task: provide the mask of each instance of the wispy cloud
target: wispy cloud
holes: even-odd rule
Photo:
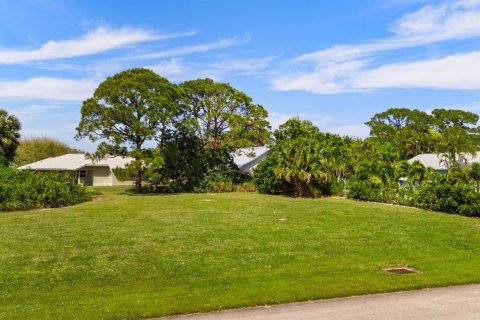
[[[140,55],[131,58],[133,59],[144,60],[149,59],[166,58],[183,56],[188,55],[195,53],[200,53],[207,52],[212,50],[221,49],[233,46],[240,45],[244,44],[250,41],[250,37],[247,33],[245,36],[240,38],[236,37],[231,38],[221,39],[215,42],[194,45],[181,47],[176,48],[157,52]]]
[[[45,77],[38,77],[20,81],[4,81],[0,82],[0,99],[4,100],[11,99],[44,99],[53,100],[76,101],[81,101],[89,97],[97,86],[99,82],[93,79],[69,79]]]
[[[145,66],[145,67],[154,71],[157,73],[174,81],[184,81],[188,79],[199,78],[205,78],[207,77],[219,81],[225,80],[228,75],[236,74],[245,75],[256,75],[259,71],[268,67],[273,58],[274,57],[268,56],[264,57],[243,59],[225,59],[217,62],[211,63],[206,62],[201,64],[192,62],[186,62],[180,58],[172,58],[168,60],[163,60],[155,64]],[[217,61],[219,58],[215,58]]]
[[[351,77],[349,87],[362,89],[391,88],[427,88],[450,89],[480,89],[480,73],[471,70],[480,70],[480,51],[477,51],[464,54],[451,55],[443,58],[411,62],[407,63],[398,63],[388,64],[366,71],[362,71]]]
[[[226,60],[208,65],[210,69],[214,69],[226,72],[230,72],[235,71],[250,75],[260,70],[265,69],[274,58],[273,56],[264,56],[266,57],[244,59],[230,60]]]
[[[37,49],[30,50],[22,49],[0,49],[0,64],[13,64],[75,57],[95,54],[137,43],[142,42],[196,35],[196,31],[191,31],[182,33],[164,34],[155,34],[149,31],[140,29],[126,28],[114,29],[101,27],[88,33],[82,37],[75,39],[55,41],[49,41]]]
[[[272,79],[273,88],[277,90],[303,90],[318,93],[335,93],[368,89],[405,87],[447,88],[456,89],[478,89],[480,86],[472,84],[474,80],[465,67],[468,62],[476,66],[478,58],[477,52],[459,54],[432,59],[382,64],[376,59],[380,53],[395,50],[422,46],[437,42],[462,39],[480,36],[480,0],[459,0],[445,2],[435,5],[427,5],[414,12],[405,15],[396,21],[391,28],[392,36],[388,38],[357,45],[339,45],[299,56],[288,63],[287,71]],[[445,70],[432,70],[436,67]],[[456,80],[451,82],[449,78]]]

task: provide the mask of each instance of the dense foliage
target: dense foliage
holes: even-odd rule
[[[475,126],[479,116],[468,111],[436,109],[430,114],[418,110],[400,109],[390,109],[382,113],[377,114],[367,123],[371,128],[371,136],[363,140],[339,136],[320,132],[312,123],[294,118],[289,120],[274,133],[274,139],[271,144],[271,152],[265,161],[259,164],[255,172],[253,181],[261,193],[276,194],[288,194],[301,197],[316,197],[321,195],[340,194],[346,190],[349,198],[411,206],[433,210],[480,217],[480,162],[465,166],[467,157],[475,154],[480,148],[479,127]],[[431,168],[426,168],[420,161],[406,161],[421,153],[436,153],[443,164],[449,169],[447,175],[443,176]],[[401,186],[399,180],[405,181],[405,185]]]
[[[24,139],[20,140],[20,142],[16,150],[15,154],[14,163],[18,166],[20,166],[31,163],[51,157],[59,156],[70,153],[78,153],[79,151],[71,148],[64,143],[56,139],[45,137],[36,137],[34,138]]]
[[[268,141],[270,134],[266,110],[261,106],[253,103],[250,97],[226,83],[221,83],[208,79],[201,79],[185,82],[177,86],[149,70],[139,68],[124,71],[105,80],[95,91],[93,97],[83,102],[81,121],[77,129],[79,139],[87,137],[93,141],[102,140],[94,156],[99,157],[109,154],[128,155],[135,159],[121,175],[125,177],[135,176],[137,193],[142,191],[142,179],[147,185],[147,189],[152,191],[185,192],[211,190],[216,184],[229,183],[236,184],[244,181],[233,161],[232,153],[238,148],[262,145]],[[158,144],[152,148],[145,147],[145,143],[150,141]]]
[[[13,161],[16,149],[18,145],[20,136],[19,130],[20,132],[21,126],[19,120],[14,116],[9,114],[4,110],[0,109],[0,166],[4,166],[8,165]]]
[[[435,109],[429,114],[423,111],[400,108],[391,108],[384,112],[374,115],[371,120],[365,123],[371,128],[370,134],[373,139],[392,146],[397,160],[407,160],[419,154],[435,152],[441,155],[448,166],[456,166],[464,162],[463,154],[468,153],[473,154],[480,149],[480,129],[477,125],[479,118],[475,113],[460,110]]]
[[[0,210],[5,211],[22,210],[35,208],[56,207],[71,205],[90,200],[90,196],[85,187],[76,185],[73,179],[68,175],[57,173],[37,172],[29,170],[17,170],[5,167],[0,169]]]
[[[282,124],[274,134],[276,140],[271,145],[271,151],[266,160],[257,167],[253,180],[260,192],[272,194],[285,193],[300,197],[315,197],[332,194],[332,190],[338,190],[338,188],[332,189],[332,185],[338,183],[349,174],[347,159],[345,158],[351,139],[323,133],[309,121],[303,121],[297,118],[293,118]]]
[[[473,182],[478,178],[476,169],[480,165],[470,166],[463,169],[452,169],[446,176],[442,176],[414,162],[406,168],[409,175],[409,182],[407,187],[403,188],[393,185],[389,186],[376,183],[370,180],[351,180],[348,184],[348,197],[355,199],[395,204],[413,206],[429,210],[463,214],[463,215],[480,217],[480,194],[476,190],[477,184]]]

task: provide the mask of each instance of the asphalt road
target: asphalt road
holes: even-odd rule
[[[296,320],[404,320],[423,320],[427,319],[444,320],[480,320],[480,285],[459,286],[380,294],[325,300],[321,300],[261,307],[248,308],[200,314],[188,315],[155,319],[170,320]]]

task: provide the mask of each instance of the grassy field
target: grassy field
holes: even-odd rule
[[[126,193],[117,188],[91,202],[67,208],[0,214],[0,319],[138,319],[157,316],[266,304],[476,282],[480,282],[480,219],[333,198],[312,200],[244,193],[136,196]],[[404,265],[419,269],[423,273],[411,275],[387,274],[381,268]]]

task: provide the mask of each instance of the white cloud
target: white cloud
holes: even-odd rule
[[[38,49],[31,50],[9,49],[0,49],[0,64],[10,64],[66,58],[95,54],[122,47],[140,42],[159,40],[183,36],[191,36],[195,34],[195,31],[173,34],[157,35],[145,30],[129,28],[112,29],[101,27],[77,39],[70,40],[52,41],[47,42]]]
[[[397,63],[384,65],[374,69],[366,71],[362,71],[353,76],[349,85],[351,88],[366,89],[389,88],[430,88],[453,89],[480,89],[480,72],[476,72],[480,69],[480,51],[470,52],[471,53],[453,55],[438,59],[435,59],[405,63]]]
[[[240,38],[235,37],[233,38],[222,39],[215,42],[195,45],[176,48],[168,50],[141,55],[133,57],[131,59],[147,59],[164,58],[175,57],[193,54],[194,53],[200,53],[207,52],[212,50],[221,49],[233,46],[244,44],[250,41],[250,37],[247,33],[246,37]]]
[[[454,0],[438,5],[425,6],[418,11],[402,16],[396,23],[391,30],[399,39],[408,39],[427,43],[450,39],[455,39],[476,36],[480,35],[480,1],[476,0]]]
[[[442,2],[441,4],[425,6],[415,12],[407,14],[398,19],[391,28],[392,36],[388,38],[357,45],[341,45],[302,55],[290,61],[286,70],[270,80],[274,90],[302,90],[317,93],[335,93],[383,88],[437,88],[460,89],[480,89],[479,78],[472,71],[480,67],[478,52],[473,52],[417,61],[390,63],[377,66],[378,62],[375,58],[382,52],[421,46],[441,41],[461,39],[480,36],[480,0],[459,0]]]
[[[20,81],[4,81],[0,82],[0,99],[10,99],[14,98],[27,99],[37,99],[81,101],[92,95],[99,82],[92,79],[77,79],[79,80],[45,77],[38,77]]]
[[[273,56],[265,56],[267,57],[254,58],[234,60],[227,60],[215,63],[209,65],[209,68],[214,69],[225,72],[238,71],[244,74],[252,74],[259,70],[266,68],[273,59]]]
[[[385,64],[375,68],[369,68],[367,64],[360,61],[341,63],[326,67],[323,69],[319,68],[313,71],[288,75],[274,79],[272,83],[277,90],[304,90],[316,93],[327,94],[389,88],[422,88],[468,90],[480,90],[480,73],[473,70],[480,70],[480,50],[465,54],[457,54],[435,59],[421,60],[409,62]]]
[[[266,57],[233,60],[224,60],[217,62],[200,64],[191,62],[187,63],[178,58],[173,58],[169,60],[164,60],[152,65],[148,65],[144,67],[152,70],[160,75],[168,78],[173,81],[184,81],[188,79],[201,78],[210,78],[216,81],[222,81],[227,75],[234,74],[254,75],[258,71],[266,68],[274,57]]]

